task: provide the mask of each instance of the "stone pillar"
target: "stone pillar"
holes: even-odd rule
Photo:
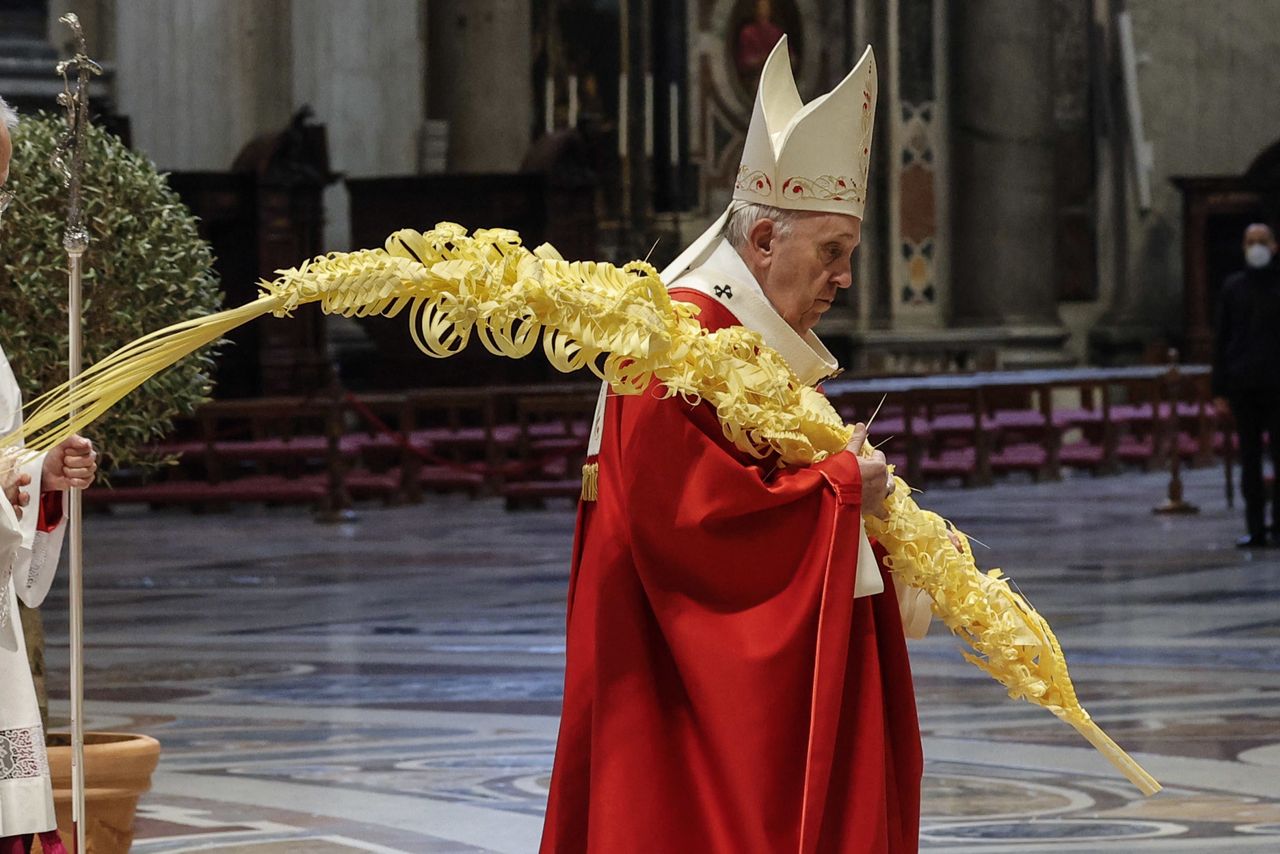
[[[242,147],[255,136],[284,127],[292,114],[291,0],[118,0],[116,10],[119,110],[131,117],[134,146],[150,155],[163,170],[226,170]]]
[[[1057,312],[1054,267],[1056,233],[1053,148],[1054,130],[1051,7],[1049,0],[971,0],[952,9],[953,223],[953,320],[999,348],[1002,366],[1011,367],[1060,364],[1066,333]]]
[[[350,178],[416,173],[425,112],[425,25],[426,11],[418,0],[310,0],[292,5],[292,92],[294,107],[311,104],[317,121],[326,126],[330,165],[334,171]],[[337,182],[326,190],[324,245],[327,250],[350,249],[349,199],[345,186]]]
[[[885,129],[876,128],[880,143],[889,149],[888,165],[893,170],[891,200],[893,227],[891,293],[894,331],[944,327],[946,258],[945,208],[945,86],[939,67],[945,67],[946,17],[938,0],[889,0],[888,9],[892,16],[889,42],[890,62],[882,66],[881,91],[891,108],[883,112]]]
[[[431,117],[449,121],[448,172],[513,172],[519,167],[531,139],[533,115],[531,12],[529,0],[433,0],[429,5],[429,81],[428,106]]]
[[[895,282],[897,241],[895,235],[892,199],[895,194],[891,189],[897,172],[892,158],[895,153],[889,141],[894,112],[897,108],[890,90],[889,81],[896,65],[889,48],[892,16],[887,6],[877,0],[860,0],[856,9],[852,61],[856,62],[863,45],[871,45],[877,52],[880,86],[877,99],[876,124],[872,146],[872,161],[869,169],[867,199],[862,228],[862,242],[855,255],[855,277],[861,330],[884,330],[892,325],[893,289]],[[856,338],[861,345],[866,335]]]

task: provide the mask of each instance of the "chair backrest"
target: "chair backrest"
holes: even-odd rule
[[[200,408],[198,415],[206,439],[212,441],[246,439],[283,438],[312,434],[326,434],[335,410],[335,401],[321,397],[282,396],[211,401]]]
[[[553,425],[564,438],[585,437],[589,431],[598,398],[598,390],[573,389],[543,393],[520,394],[515,401],[516,416],[522,447],[529,441],[531,428],[536,424]]]
[[[491,387],[475,388],[446,388],[424,389],[407,392],[404,396],[406,401],[407,415],[411,420],[413,429],[442,427],[454,430],[466,428],[482,428],[486,435],[491,435],[495,424],[495,393]]]

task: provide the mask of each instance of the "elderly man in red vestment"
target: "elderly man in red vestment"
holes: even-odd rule
[[[883,456],[858,457],[865,430],[843,451],[807,467],[781,468],[776,459],[753,460],[727,441],[710,404],[664,399],[654,389],[637,396],[601,395],[589,454],[599,474],[580,507],[569,590],[564,704],[541,851],[610,854],[776,854],[781,851],[897,854],[917,851],[922,756],[905,636],[927,630],[930,603],[913,589],[898,592],[862,528],[862,514],[881,512],[888,485]],[[805,383],[816,385],[838,371],[835,361],[811,330],[851,278],[851,255],[861,235],[876,86],[871,51],[831,93],[804,106],[796,90],[783,38],[765,63],[732,206],[662,274],[673,296],[696,305],[708,331],[737,323],[758,331]]]

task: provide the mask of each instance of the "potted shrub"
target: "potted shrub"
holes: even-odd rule
[[[196,221],[150,162],[98,128],[91,128],[87,137],[83,196],[91,238],[84,279],[84,353],[86,365],[97,361],[118,347],[152,330],[222,307],[210,246],[198,237]],[[66,126],[62,119],[43,114],[25,119],[13,133],[13,159],[8,187],[16,194],[0,232],[0,340],[27,400],[67,379],[66,258],[62,245],[66,192],[49,159]],[[193,355],[134,394],[128,407],[120,407],[86,431],[99,449],[104,477],[122,468],[155,468],[167,462],[146,454],[145,446],[171,429],[174,416],[191,413],[208,398],[211,387],[211,353]],[[97,854],[128,850],[132,837],[132,812],[139,794],[147,789],[160,745],[146,736],[86,734],[86,756],[90,849]],[[70,846],[69,747],[52,735],[49,750],[61,831]],[[22,618],[42,712],[48,733],[43,666],[43,633],[38,613],[23,609]]]

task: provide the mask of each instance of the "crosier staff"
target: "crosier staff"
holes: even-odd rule
[[[81,292],[83,257],[89,245],[81,192],[86,132],[89,124],[89,106],[88,89],[91,75],[103,73],[101,66],[88,57],[85,38],[78,17],[71,12],[58,19],[72,30],[75,41],[75,53],[72,58],[58,63],[57,72],[63,77],[64,89],[57,101],[66,111],[68,130],[52,157],[53,166],[63,174],[69,197],[63,242],[68,258],[68,317],[69,325],[68,370],[70,387],[75,388],[82,368]],[[72,759],[72,813],[75,851],[80,854],[85,851],[85,808],[83,687],[83,554],[81,490],[72,486],[68,495],[70,686],[70,720]]]

